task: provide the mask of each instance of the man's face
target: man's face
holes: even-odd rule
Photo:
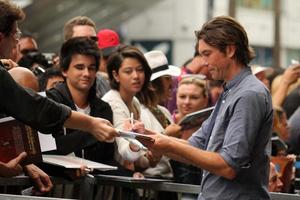
[[[32,52],[36,52],[38,51],[38,47],[36,42],[33,38],[27,37],[20,39],[20,41],[18,43],[19,49],[19,53],[18,57],[19,59],[25,55],[26,54]]]
[[[278,178],[278,173],[275,168],[275,166],[272,162],[270,165],[269,179],[269,183],[268,188],[269,192],[282,192],[283,184],[279,177]]]
[[[54,77],[50,77],[47,82],[45,90],[48,90],[55,87],[57,84],[64,82],[64,78],[60,76],[52,76]]]
[[[226,81],[231,79],[231,75],[229,70],[230,66],[230,56],[226,53],[224,53],[217,49],[218,48],[213,47],[205,42],[202,38],[199,42],[198,48],[200,56],[203,60],[203,64],[207,67],[212,79],[215,80],[224,80]]]
[[[94,83],[96,76],[96,62],[94,57],[92,56],[84,55],[80,54],[76,54],[72,56],[71,62],[68,69],[62,73],[65,76],[67,84],[71,91],[75,90],[87,94]]]
[[[208,69],[206,65],[203,65],[204,62],[203,61],[202,57],[198,56],[195,56],[190,64],[193,65],[195,65],[197,70],[193,73],[197,74],[201,74],[205,75],[208,79],[210,79],[210,75],[208,71]]]
[[[13,49],[17,47],[18,39],[19,41],[20,32],[18,28],[16,21],[13,26],[12,30],[10,34],[6,36],[2,33],[0,33],[0,58],[12,59],[13,55]]]
[[[77,25],[73,27],[73,33],[72,37],[98,37],[96,36],[96,32],[94,28],[94,27],[87,25]]]

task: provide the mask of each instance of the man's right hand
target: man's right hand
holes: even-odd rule
[[[9,70],[13,68],[18,67],[18,64],[13,61],[10,59],[0,59],[0,60],[7,70]]]
[[[5,177],[11,177],[19,175],[22,171],[22,168],[20,164],[25,158],[27,156],[26,152],[23,152],[20,154],[15,158],[11,160],[7,163],[0,162],[0,176]]]
[[[71,116],[65,121],[64,125],[66,128],[77,129],[91,133],[96,139],[100,141],[113,142],[115,137],[118,136],[117,131],[114,129],[112,124],[107,120],[102,118],[92,117],[88,115],[74,111],[71,111]]]
[[[92,121],[91,131],[90,131],[98,140],[103,141],[109,142],[113,142],[115,137],[119,135],[113,126],[108,120],[100,118],[93,117],[93,123]]]

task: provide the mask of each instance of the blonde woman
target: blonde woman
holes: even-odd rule
[[[182,79],[179,83],[176,98],[177,106],[177,110],[173,115],[174,122],[177,123],[184,117],[188,114],[192,113],[193,112],[201,110],[208,107],[208,93],[206,85],[206,81],[201,79],[196,76],[191,75]],[[184,139],[188,139],[191,135],[194,132],[201,126],[201,122],[197,126],[193,127],[189,127],[188,129],[184,128],[185,129],[181,131],[181,135],[180,138]]]
[[[208,107],[208,93],[206,85],[206,81],[200,78],[196,75],[192,75],[183,78],[179,83],[176,98],[177,106],[177,110],[173,115],[174,122],[177,123],[184,117],[188,114]],[[175,161],[176,160],[171,160],[170,162],[174,174],[174,178],[176,182],[184,183],[189,184],[200,184],[202,177],[202,173],[201,169]],[[201,121],[192,127],[182,127],[182,129],[177,137],[187,140],[197,129],[199,129],[203,121]]]

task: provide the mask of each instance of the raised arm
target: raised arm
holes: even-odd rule
[[[300,76],[300,65],[296,65],[287,68],[281,78],[280,84],[278,84],[278,87],[276,91],[274,91],[272,97],[274,107],[275,106],[281,106],[284,101],[286,97],[288,92],[289,86],[296,82]]]

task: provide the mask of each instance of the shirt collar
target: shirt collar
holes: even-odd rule
[[[252,74],[251,69],[249,66],[245,66],[247,67],[242,68],[241,72],[237,75],[230,81],[224,85],[224,91],[229,90],[234,87],[234,86],[239,84],[245,77],[251,74]]]

